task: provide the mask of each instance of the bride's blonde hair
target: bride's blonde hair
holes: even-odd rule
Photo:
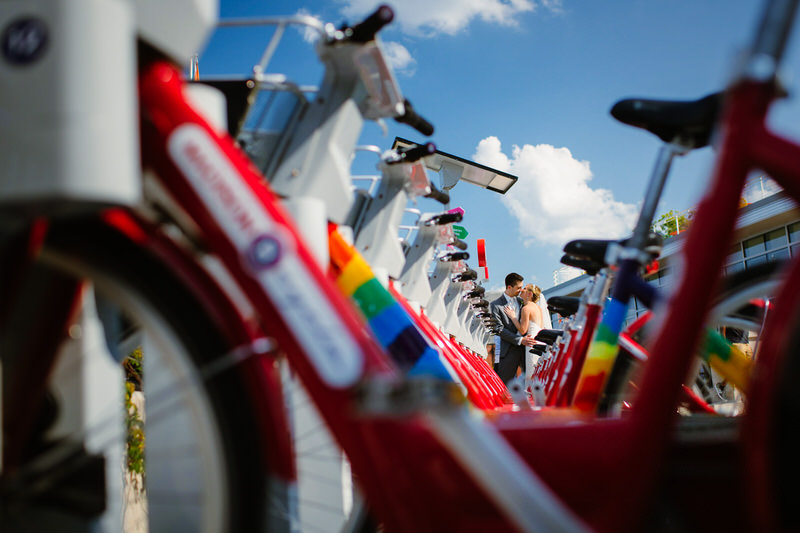
[[[532,296],[531,301],[537,303],[542,291],[540,287],[532,284],[528,284],[523,288],[527,291],[531,292]]]

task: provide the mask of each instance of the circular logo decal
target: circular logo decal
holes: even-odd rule
[[[46,49],[48,42],[48,34],[47,29],[43,22],[31,17],[23,17],[11,22],[4,30],[1,37],[2,45],[2,53],[5,59],[11,63],[21,65],[32,63],[40,58]]]
[[[256,268],[266,268],[274,265],[280,259],[281,253],[281,244],[277,239],[271,236],[263,235],[258,237],[251,243],[248,255],[251,262]]]

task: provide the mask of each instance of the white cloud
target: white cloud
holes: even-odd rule
[[[394,71],[412,77],[416,70],[417,63],[405,46],[397,42],[382,42],[383,50],[391,66]]]
[[[304,41],[308,43],[314,43],[319,40],[320,34],[315,30],[310,27],[306,26],[295,26],[295,30],[299,31]],[[296,12],[295,16],[309,16],[319,18],[319,17],[313,14],[305,8],[301,8]]]
[[[521,13],[534,11],[540,6],[554,12],[561,12],[561,0],[542,0],[538,3],[534,0],[404,0],[393,5],[395,12],[395,24],[399,25],[405,33],[417,35],[432,36],[442,33],[453,35],[466,27],[475,19],[506,26],[514,26],[518,24],[518,17]],[[372,12],[379,3],[374,0],[338,0],[343,4],[342,13],[354,21]]]
[[[520,232],[527,245],[535,243],[561,246],[570,240],[578,238],[612,238],[621,237],[631,231],[639,211],[636,206],[615,200],[611,191],[604,189],[592,189],[589,184],[593,176],[588,162],[575,159],[567,148],[558,148],[545,144],[535,145],[513,146],[511,158],[502,152],[500,139],[491,135],[480,142],[473,157],[478,162],[518,176],[518,181],[502,199],[509,212],[519,221]]]
[[[542,5],[547,9],[553,12],[558,13],[563,13],[562,4],[562,0],[541,0]]]

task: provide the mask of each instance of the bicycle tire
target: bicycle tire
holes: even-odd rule
[[[780,279],[776,276],[785,266],[785,262],[768,262],[726,277],[721,281],[721,288],[711,307],[706,323],[715,327],[727,326],[731,327],[746,328],[758,335],[763,325],[763,314],[749,302],[756,298],[774,295],[780,284]],[[609,378],[609,386],[604,395],[602,412],[619,412],[619,406],[624,402],[634,402],[635,392],[625,389],[634,377],[639,365],[635,358],[621,351],[618,358],[619,364],[614,363],[613,376]],[[710,404],[722,404],[716,398],[706,397]],[[639,333],[638,338],[646,338],[647,325]],[[731,406],[735,414],[740,414],[741,410]],[[717,405],[717,411],[724,412],[723,406]],[[710,386],[715,387],[716,382],[712,382]],[[699,363],[698,370],[703,367]]]
[[[708,325],[718,328],[733,328],[739,332],[741,339],[740,347],[748,351],[751,358],[756,359],[761,340],[761,334],[767,318],[767,309],[752,302],[758,301],[767,302],[774,298],[781,283],[780,272],[787,266],[785,261],[773,261],[734,274],[724,279],[720,293],[714,304],[707,320]],[[706,372],[705,383],[709,389],[706,401],[720,414],[736,415],[743,413],[744,401],[740,391],[734,389],[721,378],[709,363],[704,362],[699,365],[700,371]],[[699,381],[703,377],[698,375],[694,385],[699,388]]]
[[[48,233],[35,268],[40,271],[55,271],[90,282],[103,301],[112,303],[141,336],[144,349],[145,448],[147,530],[155,531],[264,531],[268,520],[264,511],[266,489],[263,444],[256,436],[260,423],[252,406],[243,377],[233,366],[209,373],[209,368],[235,349],[184,281],[145,249],[94,220],[81,219],[54,223]],[[59,525],[80,524],[95,519],[76,515],[69,510],[52,509],[34,501],[34,512],[18,514],[19,509],[3,503],[0,513],[3,517],[4,531],[33,530]],[[123,494],[105,494],[106,487],[92,486],[90,492],[105,499],[106,505]],[[31,522],[31,516],[38,516],[42,523]],[[121,399],[108,398],[111,405]],[[25,517],[22,522],[15,521],[15,516]]]
[[[753,527],[748,507],[752,502],[752,494],[745,496],[752,488],[744,479],[742,465],[742,438],[747,432],[744,425],[752,416],[745,398],[737,399],[737,410],[725,409],[725,405],[711,404],[717,415],[690,409],[690,402],[678,404],[678,412],[686,416],[678,416],[671,437],[671,441],[657,485],[658,489],[643,529],[649,531],[708,531],[775,530],[771,528]],[[753,351],[756,359],[761,352],[762,334],[766,319],[762,309],[750,304],[753,299],[774,297],[781,284],[780,272],[786,264],[782,262],[772,262],[738,273],[722,280],[721,287],[705,322],[710,325],[734,325],[756,332],[749,338],[758,342]],[[708,491],[709,483],[725,490]]]

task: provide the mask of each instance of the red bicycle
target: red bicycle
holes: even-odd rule
[[[739,196],[748,169],[755,164],[769,172],[794,198],[800,198],[795,164],[800,148],[766,131],[763,120],[777,93],[774,74],[796,9],[796,2],[769,2],[749,60],[727,94],[718,166],[687,238],[684,269],[673,297],[659,310],[634,409],[619,419],[561,410],[499,413],[491,419],[469,407],[457,385],[443,380],[408,379],[367,331],[364,320],[328,277],[276,197],[234,142],[190,105],[179,69],[146,46],[141,50],[139,83],[143,168],[167,199],[144,217],[124,209],[99,209],[83,196],[68,206],[94,207],[89,213],[54,215],[41,195],[16,196],[17,217],[4,226],[16,247],[3,254],[8,280],[28,278],[39,264],[48,283],[32,277],[15,302],[3,294],[3,415],[2,519],[14,529],[107,519],[106,505],[113,505],[103,463],[114,457],[103,453],[92,422],[59,440],[48,439],[56,414],[48,406],[48,380],[64,330],[78,336],[69,321],[77,290],[88,279],[114,303],[112,313],[103,312],[103,298],[96,305],[104,333],[132,325],[162,347],[163,361],[144,377],[159,387],[144,392],[165,453],[148,455],[148,485],[165,487],[169,497],[151,497],[151,529],[197,528],[253,530],[290,526],[293,474],[277,383],[269,383],[279,354],[284,354],[348,457],[368,508],[386,529],[399,531],[574,530],[624,531],[673,527],[680,529],[795,529],[793,475],[799,467],[793,456],[795,413],[792,386],[800,272],[792,265],[764,333],[748,411],[743,418],[687,417],[677,424],[676,407],[704,321],[735,222]],[[300,127],[276,165],[273,184],[288,196],[313,181],[321,168],[340,176],[339,155],[354,142],[335,134],[344,122],[402,113],[403,106],[355,105],[352,91],[309,103],[306,115],[320,119],[311,131]],[[390,17],[384,7],[364,25],[322,32],[321,52],[333,68],[354,64],[359,53],[368,53],[383,88],[397,88],[385,74],[374,34]],[[30,102],[22,90],[31,71],[22,69],[9,78],[19,102]],[[706,491],[709,467],[732,489],[725,494]],[[18,32],[34,30],[15,14],[0,19]],[[217,267],[202,268],[194,253],[210,250]],[[262,502],[287,505],[267,520]],[[37,62],[29,46],[24,61]],[[17,160],[4,149],[3,161]],[[335,222],[342,208],[328,214]]]

